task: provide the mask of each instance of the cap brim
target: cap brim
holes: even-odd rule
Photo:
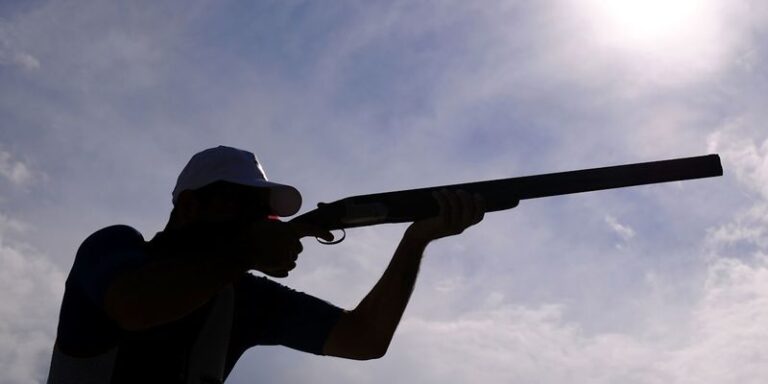
[[[275,214],[282,217],[292,216],[298,212],[302,203],[302,198],[300,193],[295,187],[288,185],[271,182],[269,181],[259,180],[247,184],[253,187],[262,188],[266,188],[270,190],[270,206]]]

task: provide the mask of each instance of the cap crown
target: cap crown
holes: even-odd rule
[[[293,187],[268,181],[264,170],[253,153],[232,147],[220,146],[201,151],[193,156],[179,175],[176,185],[172,193],[172,200],[175,205],[181,193],[186,190],[195,190],[218,181],[223,181],[246,186],[261,188],[268,188],[272,191],[270,199],[270,203],[275,213],[281,216],[289,216],[297,212],[301,204],[301,197],[298,191]]]

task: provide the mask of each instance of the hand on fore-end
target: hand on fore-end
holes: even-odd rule
[[[405,239],[422,242],[426,244],[433,240],[462,233],[465,229],[478,223],[483,219],[485,211],[485,204],[483,198],[477,194],[473,196],[463,190],[453,191],[444,189],[433,193],[440,210],[438,216],[414,222],[406,231]]]

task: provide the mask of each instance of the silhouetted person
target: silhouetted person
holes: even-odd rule
[[[80,246],[66,284],[48,383],[222,383],[242,354],[254,345],[282,345],[309,353],[363,360],[384,356],[411,294],[425,247],[430,241],[459,233],[482,220],[484,212],[482,201],[463,192],[442,192],[435,196],[441,207],[441,216],[410,224],[383,276],[354,310],[344,310],[327,302],[247,272],[254,269],[272,277],[285,277],[294,268],[302,247],[298,239],[304,236],[333,237],[327,231],[279,221],[274,216],[290,216],[298,211],[302,197],[294,187],[268,182],[253,153],[222,146],[196,153],[180,174],[173,195],[174,206],[167,227],[147,242],[137,230],[124,225],[109,226],[91,235]]]

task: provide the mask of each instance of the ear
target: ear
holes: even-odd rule
[[[192,191],[186,190],[179,195],[176,206],[179,221],[183,224],[189,223],[195,221],[199,217],[201,206],[200,202]]]

